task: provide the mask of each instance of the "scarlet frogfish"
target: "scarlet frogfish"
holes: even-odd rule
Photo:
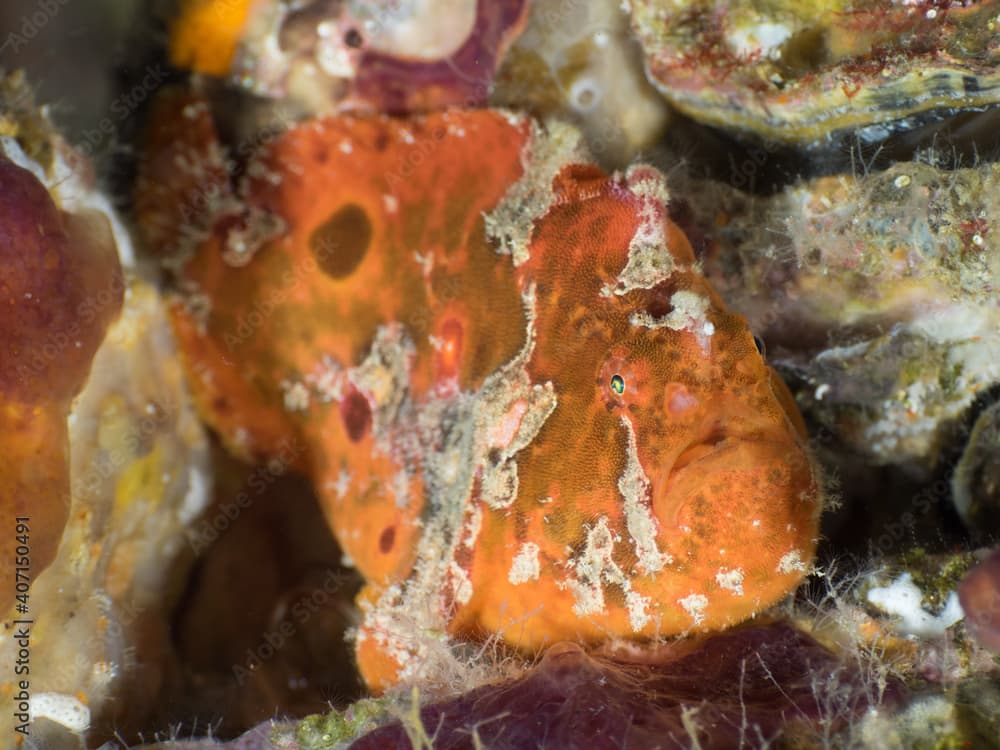
[[[478,639],[495,635],[528,651],[556,641],[634,641],[727,627],[755,615],[795,588],[813,559],[821,501],[800,417],[787,390],[762,356],[743,318],[730,312],[702,275],[688,241],[665,214],[669,196],[662,174],[643,165],[613,176],[588,163],[572,128],[498,111],[450,112],[405,118],[340,116],[299,122],[251,149],[246,163],[228,164],[221,154],[207,106],[188,95],[175,95],[158,106],[137,200],[137,211],[154,246],[172,254],[180,289],[172,319],[201,412],[232,450],[251,460],[267,460],[290,438],[305,446],[295,467],[311,477],[337,541],[365,579],[356,644],[361,673],[374,690],[417,679],[428,668],[433,638]]]

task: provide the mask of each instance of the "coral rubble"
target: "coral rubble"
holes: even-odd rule
[[[768,343],[771,361],[792,378],[800,407],[854,452],[876,463],[905,464],[925,474],[946,456],[958,423],[976,399],[1000,381],[1000,330],[994,298],[1000,266],[995,197],[1000,171],[995,164],[952,170],[913,160],[870,175],[824,177],[798,183],[767,199],[715,182],[697,182],[686,193],[686,228],[700,238],[699,251],[706,273],[733,307],[746,316],[752,329]]]

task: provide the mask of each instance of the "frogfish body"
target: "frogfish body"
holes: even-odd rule
[[[814,552],[820,501],[799,415],[785,387],[764,361],[744,320],[729,311],[698,270],[690,244],[664,213],[668,197],[662,174],[641,165],[613,177],[586,162],[570,129],[496,111],[450,112],[406,119],[334,117],[296,124],[255,149],[233,185],[220,159],[206,106],[181,96],[163,106],[183,114],[159,116],[139,194],[138,212],[158,243],[198,205],[198,232],[187,231],[177,263],[183,296],[174,307],[173,322],[202,413],[233,450],[253,460],[273,458],[289,440],[301,445],[297,467],[311,476],[335,536],[365,579],[356,650],[363,676],[375,691],[417,678],[426,666],[429,639],[500,637],[528,651],[556,641],[644,640],[733,625],[758,613],[792,590],[805,574]]]

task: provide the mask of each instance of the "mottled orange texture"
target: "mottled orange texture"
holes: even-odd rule
[[[760,355],[743,318],[730,312],[697,269],[688,241],[665,216],[666,191],[661,174],[641,165],[613,178],[581,161],[562,128],[547,134],[526,119],[484,110],[404,119],[333,118],[300,123],[261,148],[232,192],[221,197],[181,275],[188,297],[173,308],[175,325],[202,411],[232,449],[249,458],[266,459],[290,436],[308,447],[299,468],[311,475],[337,539],[366,579],[357,644],[361,670],[373,690],[420,678],[440,633],[474,640],[496,633],[518,648],[534,649],[555,641],[641,640],[733,625],[771,605],[798,584],[813,558],[820,501],[800,419],[788,393]],[[199,171],[214,174],[212,145],[197,147],[188,139],[146,164],[201,164]],[[232,237],[256,236],[254,222],[280,229],[234,256]]]
[[[23,544],[30,550],[29,579],[33,579],[53,561],[69,508],[67,417],[71,401],[85,381],[93,357],[108,326],[120,310],[122,291],[121,270],[107,221],[101,214],[65,214],[55,206],[45,186],[30,172],[0,155],[0,321],[0,514],[9,529],[0,539],[0,557],[7,561],[0,574],[0,611],[7,613],[15,595],[17,548]],[[29,517],[27,543],[15,535],[15,518]]]

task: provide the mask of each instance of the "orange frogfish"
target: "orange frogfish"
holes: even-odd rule
[[[436,638],[477,639],[495,635],[527,651],[555,642],[644,641],[680,633],[720,629],[750,618],[794,589],[813,559],[821,501],[800,418],[788,392],[760,353],[743,318],[730,312],[699,271],[689,242],[666,215],[667,191],[661,173],[642,165],[612,177],[587,163],[572,129],[497,111],[454,111],[406,119],[333,117],[298,123],[256,147],[246,163],[226,164],[216,143],[207,106],[177,94],[160,105],[136,205],[155,245],[174,248],[181,293],[172,317],[201,411],[231,449],[252,460],[273,458],[290,439],[303,447],[297,468],[311,476],[336,539],[365,579],[356,644],[361,673],[374,691],[421,677]]]

